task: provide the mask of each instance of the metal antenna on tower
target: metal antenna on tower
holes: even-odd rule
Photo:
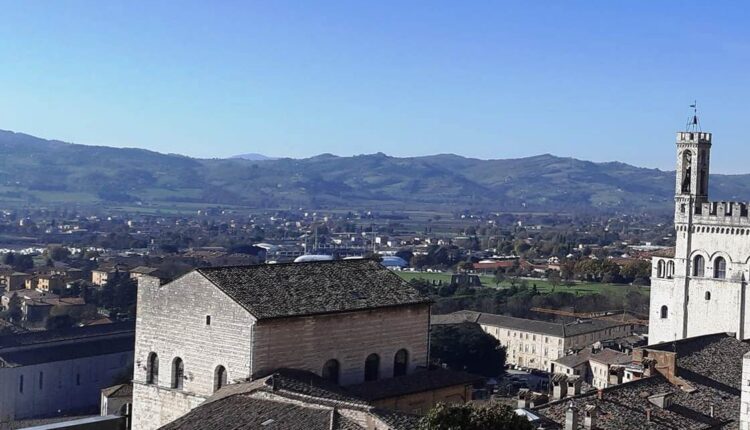
[[[686,131],[691,132],[700,132],[701,129],[697,113],[697,101],[693,101],[695,102],[689,106],[693,109],[693,115],[688,120],[686,126]]]

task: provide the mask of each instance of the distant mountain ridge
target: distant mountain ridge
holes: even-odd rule
[[[519,159],[478,160],[451,154],[398,158],[380,153],[345,157],[326,154],[304,159],[247,160],[242,158],[222,159],[198,159],[140,149],[77,145],[0,130],[0,206],[51,204],[104,205],[126,206],[233,205],[256,208],[324,208],[388,210],[421,209],[475,209],[513,211],[611,211],[628,212],[648,210],[669,211],[673,206],[674,173],[632,166],[619,162],[597,163],[547,154]],[[711,175],[711,199],[750,200],[750,175]]]
[[[277,160],[277,157],[270,157],[262,154],[256,153],[248,153],[244,154],[241,154],[230,157],[236,159],[243,159],[253,161],[258,161]]]

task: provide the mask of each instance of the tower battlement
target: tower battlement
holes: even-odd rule
[[[678,144],[681,143],[689,144],[702,143],[711,143],[712,134],[708,132],[677,132],[676,140]]]
[[[713,202],[705,202],[695,206],[694,208],[692,220],[693,225],[736,227],[750,227],[750,215],[749,213],[750,203],[746,202],[715,201]],[[687,213],[678,213],[674,223],[681,224],[687,222]]]

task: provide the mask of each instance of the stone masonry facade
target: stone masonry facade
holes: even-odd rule
[[[393,377],[394,354],[401,349],[408,350],[408,373],[428,364],[429,304],[425,303],[285,318],[258,319],[218,288],[198,271],[194,271],[163,286],[158,279],[146,276],[139,279],[135,358],[133,385],[133,428],[141,430],[156,429],[191,411],[215,392],[217,366],[225,367],[228,383],[250,380],[281,368],[305,369],[321,376],[325,362],[335,358],[340,364],[339,383],[343,385],[363,382],[366,356],[375,353],[380,357],[379,378]],[[184,364],[184,375],[182,388],[172,388],[173,362],[178,356]],[[148,384],[148,362],[151,353],[158,355],[158,380]]]

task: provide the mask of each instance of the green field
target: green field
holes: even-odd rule
[[[637,291],[643,294],[649,294],[649,287],[643,287],[619,284],[599,283],[588,283],[583,282],[570,285],[560,285],[556,287],[555,292],[568,292],[576,294],[592,294],[597,293],[609,296],[616,295],[624,295],[631,291]],[[436,282],[441,281],[444,283],[450,282],[451,277],[451,273],[417,272],[396,272],[399,276],[408,281],[414,279],[423,279]],[[552,287],[548,281],[544,279],[534,279],[528,278],[526,280],[529,286],[536,286],[537,290],[543,293],[548,293],[552,291]],[[496,287],[493,277],[488,275],[480,275],[483,286],[494,288]],[[510,283],[506,281],[499,285],[499,288],[510,288]]]

